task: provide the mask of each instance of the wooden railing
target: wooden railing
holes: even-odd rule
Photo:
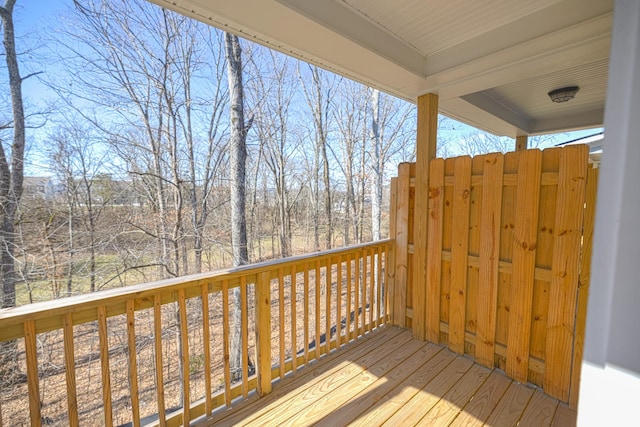
[[[136,426],[154,419],[156,424],[168,426],[185,424],[254,391],[261,395],[269,393],[273,382],[385,323],[387,319],[385,266],[393,244],[386,240],[351,247],[225,270],[121,288],[0,311],[0,344],[4,352],[13,351],[9,366],[4,366],[5,377],[0,380],[0,426],[68,421],[70,425],[115,425],[129,423]],[[240,344],[242,364],[234,371],[231,365],[231,342],[235,336]],[[240,326],[233,328],[233,310],[240,310]]]
[[[396,240],[394,254],[395,286],[389,290],[389,314],[392,323],[425,332],[425,339],[445,344],[455,352],[472,356],[481,364],[503,368],[507,375],[521,382],[530,382],[542,387],[546,393],[576,408],[577,404],[588,289],[598,170],[588,165],[588,147],[582,144],[568,147],[446,159],[431,160],[428,193],[428,212],[415,212],[416,164],[402,164],[391,185],[390,236]],[[427,267],[426,277],[417,277],[411,273],[417,257],[422,257]],[[415,245],[415,232],[419,223],[428,230],[426,245]],[[418,254],[418,246],[425,250]]]

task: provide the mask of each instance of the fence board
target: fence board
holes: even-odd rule
[[[479,274],[477,312],[478,317],[476,347],[476,360],[481,364],[488,367],[493,367],[494,363],[495,341],[497,314],[500,240],[501,224],[504,157],[500,154],[484,155],[484,162],[482,196],[482,206],[480,222],[481,226],[479,261]]]
[[[444,159],[435,159],[431,162],[430,173],[430,179],[428,223],[427,266],[426,288],[427,296],[427,339],[437,343],[439,340],[440,326],[440,302],[442,271],[442,245],[444,198]]]
[[[548,280],[541,280],[538,275],[534,275],[534,286],[532,306],[531,333],[529,354],[534,357],[544,359],[546,343],[549,300],[549,291],[551,279],[551,268],[553,249],[553,231],[555,227],[555,219],[557,192],[557,183],[550,185],[545,185],[541,181],[536,252],[536,269],[543,268],[550,273]],[[559,160],[559,154],[562,148],[551,148],[542,151],[542,174],[553,173],[557,175]],[[543,375],[535,372],[530,369],[528,377],[529,381],[536,384],[542,384]]]
[[[575,303],[578,289],[580,252],[584,206],[584,198],[587,173],[588,146],[584,145],[575,145],[562,150],[560,157],[559,182],[563,183],[558,187],[558,207],[556,213],[551,287],[546,355],[546,368],[544,386],[548,393],[566,402],[569,397],[572,350],[572,337],[575,326]],[[582,157],[584,161],[575,161]]]
[[[30,421],[32,426],[41,426],[41,408],[39,386],[39,381],[37,355],[37,348],[35,326],[34,321],[26,321],[23,326],[24,330],[24,339],[26,358],[27,376],[27,380],[29,399],[29,403]]]
[[[394,306],[396,289],[395,280],[396,251],[398,246],[394,245],[394,249],[388,252],[390,256],[387,260],[386,277],[387,277],[386,292],[386,307],[385,311],[387,314],[391,324],[396,325],[395,304]],[[397,221],[396,217],[398,208],[397,204],[398,186],[398,178],[392,178],[390,183],[389,216],[389,238],[395,239],[397,232]],[[348,288],[350,284],[350,280],[349,279],[347,283]],[[346,320],[349,324],[349,319]]]
[[[451,350],[458,353],[464,353],[464,345],[467,286],[467,268],[469,229],[469,219],[471,168],[471,157],[457,157],[455,163],[453,209],[456,214],[455,220],[452,225],[452,248],[450,302],[448,346]]]
[[[525,151],[520,154],[516,202],[513,248],[513,273],[511,291],[511,297],[506,367],[506,374],[520,382],[527,382],[530,340],[536,245],[538,212],[540,192],[541,162],[542,156],[540,151],[536,150]]]
[[[396,218],[395,255],[395,290],[393,303],[394,307],[393,311],[395,316],[394,324],[404,328],[406,320],[408,263],[409,225],[409,197],[410,165],[407,163],[401,163],[398,168],[398,189]]]
[[[586,322],[586,315],[590,281],[591,258],[593,241],[593,234],[595,219],[595,211],[598,181],[598,171],[589,166],[587,177],[586,197],[583,232],[583,244],[581,258],[576,323],[573,351],[572,375],[569,402],[569,406],[573,409],[577,409],[582,360]]]

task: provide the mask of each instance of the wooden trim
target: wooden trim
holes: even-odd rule
[[[526,135],[520,135],[522,136],[517,136],[515,140],[515,151],[523,151],[527,149],[528,147],[528,136]]]
[[[397,189],[397,201],[395,247],[395,280],[393,300],[393,309],[394,317],[392,323],[400,327],[405,327],[405,318],[407,298],[408,276],[408,268],[409,220],[409,191],[410,165],[407,163],[401,163],[398,168]]]

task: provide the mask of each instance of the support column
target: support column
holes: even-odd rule
[[[419,97],[417,104],[418,108],[417,129],[415,202],[414,213],[414,246],[413,269],[413,319],[412,328],[414,337],[425,341],[427,337],[426,315],[427,299],[431,297],[439,298],[439,295],[431,296],[427,295],[426,289],[427,265],[427,238],[429,182],[429,164],[436,154],[437,129],[438,121],[438,95],[430,93]]]
[[[515,142],[515,151],[523,151],[527,149],[528,145],[528,136],[526,135],[520,135],[522,136],[517,136]]]
[[[581,383],[578,407],[578,426],[631,425],[638,423],[638,397],[640,393],[640,336],[637,331],[640,320],[640,287],[638,283],[638,244],[640,237],[638,222],[640,215],[640,191],[637,186],[640,181],[640,145],[637,140],[640,133],[640,22],[640,3],[636,0],[615,0],[608,89],[605,112],[605,144],[599,180],[594,237],[594,245]]]

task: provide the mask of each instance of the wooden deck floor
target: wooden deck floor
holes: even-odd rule
[[[342,349],[275,385],[272,393],[266,397],[250,399],[229,410],[215,414],[199,425],[295,426],[316,425],[331,426],[354,425],[367,426],[466,426],[477,425],[500,426],[573,426],[576,422],[576,412],[536,389],[510,380],[501,371],[489,369],[476,364],[470,359],[456,354],[441,346],[412,339],[411,331],[392,327],[385,327]]]

